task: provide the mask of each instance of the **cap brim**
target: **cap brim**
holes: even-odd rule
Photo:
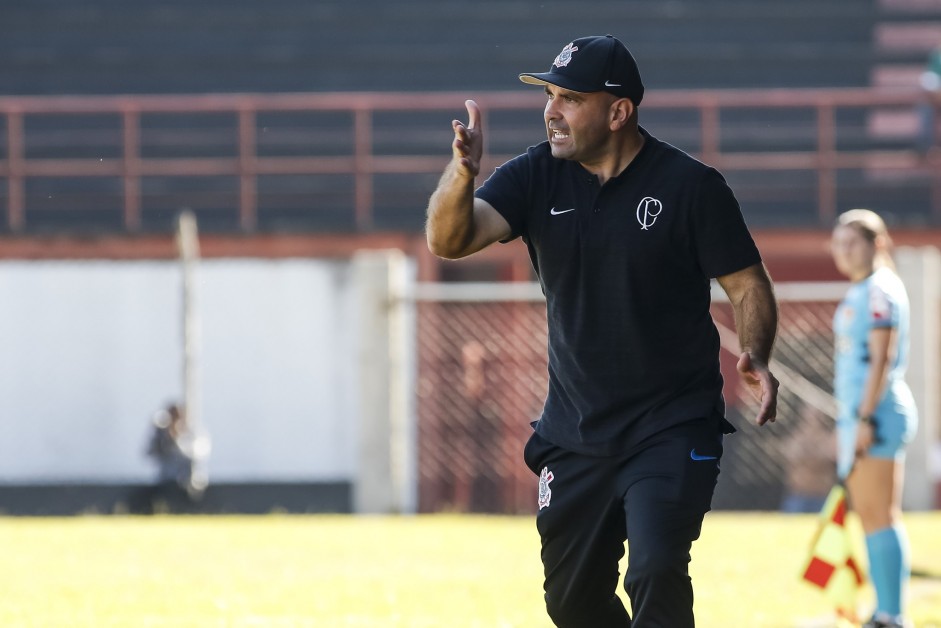
[[[587,93],[602,91],[578,82],[560,73],[546,72],[544,73],[523,73],[519,75],[519,80],[525,83],[535,85],[542,85],[551,84],[573,91]]]

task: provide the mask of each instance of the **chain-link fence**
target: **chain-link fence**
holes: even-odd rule
[[[836,306],[845,288],[838,284],[796,284],[779,287],[779,329],[771,368],[780,382],[777,422],[759,428],[752,423],[758,406],[750,394],[742,388],[735,367],[738,356],[738,347],[731,307],[726,303],[714,303],[712,313],[722,341],[722,361],[728,417],[738,429],[735,435],[726,439],[720,479],[713,502],[715,509],[751,509],[774,510],[782,507],[816,510],[835,480],[835,441],[832,427],[837,407],[832,396],[833,354],[832,321]]]
[[[545,306],[534,285],[518,285],[517,294],[506,295],[506,285],[488,290],[488,286],[453,284],[448,294],[421,299],[417,302],[418,372],[417,379],[419,510],[523,513],[535,511],[535,479],[522,461],[522,449],[531,432],[530,422],[539,418],[547,387]],[[720,482],[713,505],[718,509],[778,509],[789,486],[801,482],[790,473],[813,464],[809,457],[825,458],[831,450],[826,441],[832,437],[833,400],[829,393],[832,374],[832,343],[831,320],[843,286],[827,284],[803,284],[778,288],[781,316],[773,370],[781,382],[778,422],[761,428],[752,425],[755,403],[740,388],[735,366],[739,354],[731,308],[717,299],[712,312],[724,344],[721,357],[729,419],[739,428],[736,435],[727,439]],[[828,489],[833,479],[826,472],[818,483]],[[825,469],[832,468],[832,459],[817,460]]]
[[[452,301],[419,303],[418,311],[418,394],[419,508],[423,511],[447,510],[497,512],[529,512],[533,501],[532,475],[522,462],[522,448],[531,432],[530,422],[538,418],[547,389],[547,339],[545,307],[541,301],[518,301],[484,302]]]

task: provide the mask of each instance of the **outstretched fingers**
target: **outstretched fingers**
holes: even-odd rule
[[[480,122],[481,118],[479,106],[472,100],[467,100],[465,104],[468,114],[468,121],[466,125],[459,120],[452,120],[452,126],[455,136],[452,146],[453,155],[463,169],[472,176],[479,174],[483,139]]]

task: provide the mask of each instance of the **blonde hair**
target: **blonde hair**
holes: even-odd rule
[[[876,267],[887,267],[895,272],[895,266],[892,256],[892,250],[893,244],[884,220],[876,213],[867,209],[851,209],[839,215],[836,226],[846,226],[854,229],[876,248],[874,263]],[[879,239],[883,240],[880,246]]]

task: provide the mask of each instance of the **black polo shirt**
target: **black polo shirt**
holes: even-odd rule
[[[554,158],[546,141],[499,167],[475,193],[504,216],[513,231],[508,241],[522,236],[547,299],[549,391],[536,431],[548,441],[572,451],[593,455],[621,454],[659,430],[702,417],[725,425],[718,335],[710,314],[710,279],[741,270],[761,260],[732,191],[717,171],[641,129],[646,141],[641,151],[624,171],[603,185],[577,162]]]

